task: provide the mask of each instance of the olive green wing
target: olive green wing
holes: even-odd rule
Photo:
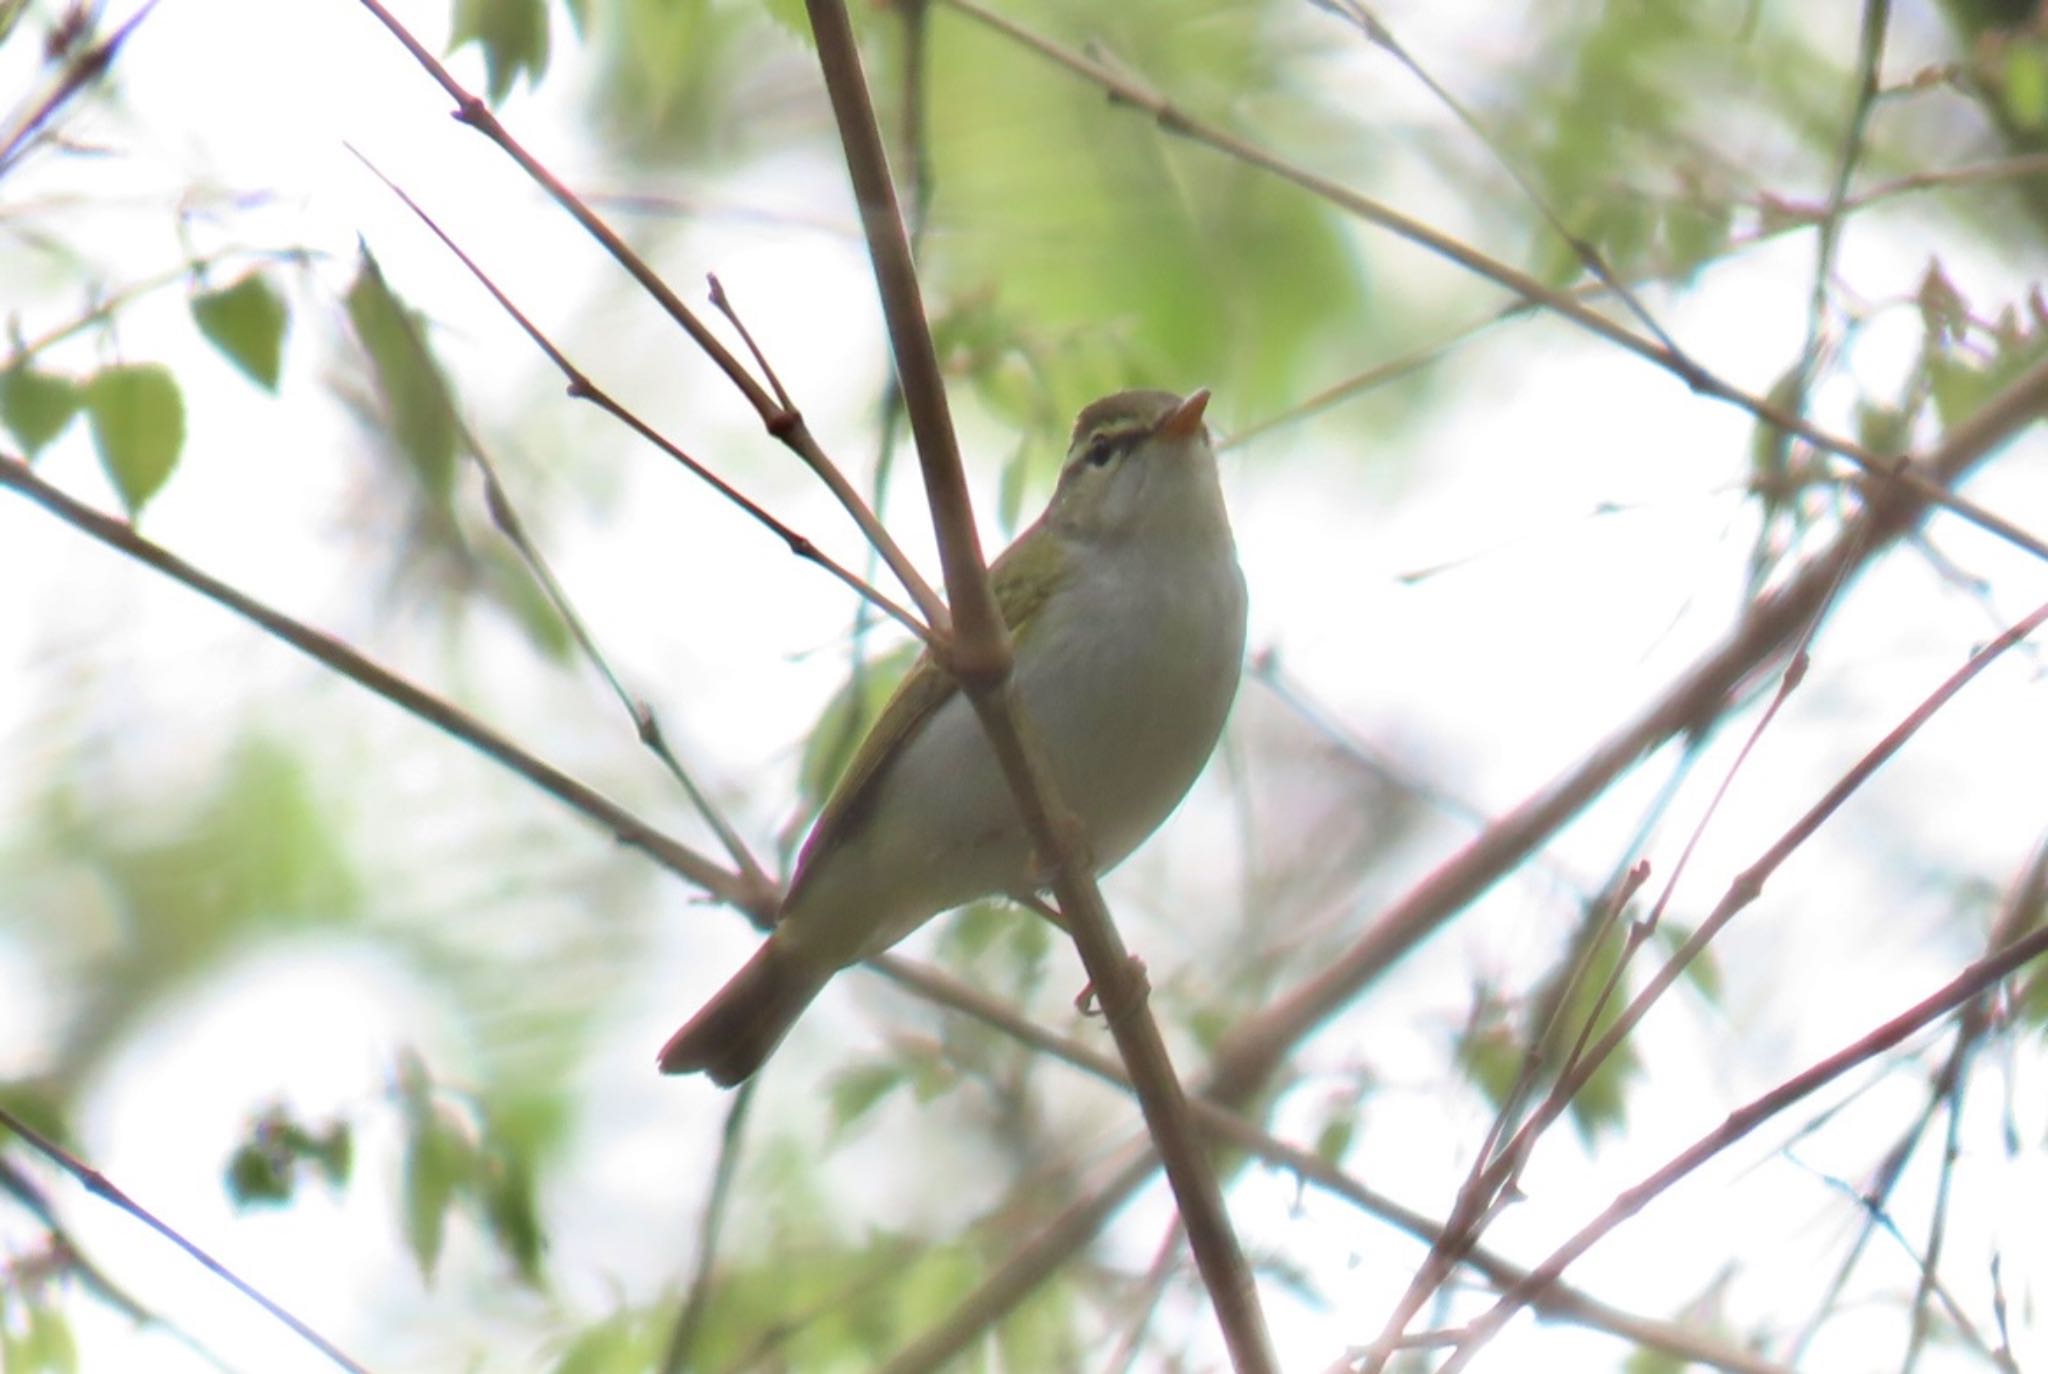
[[[936,664],[928,651],[919,655],[885,704],[849,764],[834,785],[799,856],[790,892],[801,885],[816,856],[856,834],[867,816],[879,784],[901,749],[959,691],[956,680]],[[1029,531],[1010,546],[990,567],[991,584],[1007,629],[1018,636],[1050,594],[1058,578],[1048,574],[1047,562],[1057,560],[1058,552],[1047,539],[1029,540]]]

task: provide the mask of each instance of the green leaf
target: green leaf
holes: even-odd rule
[[[1727,249],[1732,234],[1733,208],[1726,203],[1694,204],[1679,202],[1667,206],[1663,218],[1663,234],[1670,256],[1672,269],[1683,278],[1689,278],[1696,269],[1717,257]]]
[[[56,374],[40,372],[22,364],[0,375],[0,419],[22,444],[31,458],[60,434],[83,403],[79,386],[70,379]]]
[[[0,0],[0,44],[4,44],[27,8],[28,0]],[[4,1362],[0,1362],[0,1367],[4,1367]]]
[[[266,389],[275,392],[280,378],[283,346],[290,318],[285,300],[262,273],[253,272],[227,288],[195,295],[190,306],[196,323],[203,335],[249,378]]]
[[[109,367],[88,380],[84,388],[84,402],[101,462],[133,518],[160,489],[176,467],[186,430],[182,396],[170,370],[156,363]]]
[[[409,1055],[400,1070],[399,1100],[407,1130],[403,1172],[403,1214],[405,1238],[425,1280],[431,1280],[442,1249],[447,1218],[459,1192],[475,1185],[477,1169],[476,1151],[467,1135],[441,1106],[424,1065]]]
[[[295,1179],[290,1156],[268,1148],[261,1142],[252,1140],[243,1143],[232,1153],[223,1179],[229,1198],[238,1209],[285,1204],[292,1198]]]
[[[348,1177],[352,1156],[352,1135],[346,1122],[336,1122],[316,1133],[300,1123],[283,1106],[271,1106],[252,1120],[247,1138],[232,1154],[224,1176],[229,1197],[239,1208],[286,1203],[294,1196],[300,1165],[311,1164],[333,1189],[341,1187]]]
[[[540,1262],[545,1243],[535,1197],[535,1180],[531,1161],[525,1153],[507,1148],[503,1138],[495,1136],[482,1171],[482,1203],[486,1224],[499,1249],[512,1263],[522,1282],[538,1288],[540,1281]]]
[[[2020,129],[2033,130],[2048,125],[2048,43],[2013,41],[2006,49],[2003,76],[2004,107],[2014,122]]]
[[[0,1366],[11,1374],[18,1368],[22,1374],[73,1374],[77,1367],[77,1353],[74,1338],[61,1312],[41,1302],[28,1305],[24,1328],[19,1339],[9,1341],[6,1361]]]
[[[546,0],[456,0],[451,35],[451,52],[473,41],[483,49],[490,103],[501,104],[522,72],[526,74],[530,88],[545,72],[549,54],[549,33]]]
[[[640,1374],[656,1365],[660,1352],[654,1340],[655,1329],[642,1313],[626,1311],[614,1315],[582,1331],[569,1345],[552,1369],[551,1374]]]
[[[1461,1037],[1456,1055],[1472,1080],[1489,1102],[1497,1108],[1505,1103],[1518,1077],[1524,1057],[1522,1048],[1505,1027],[1496,1026]]]
[[[1647,1347],[1637,1347],[1626,1359],[1623,1366],[1624,1374],[1684,1374],[1685,1370],[1691,1367],[1691,1363],[1682,1357],[1668,1352]]]
[[[803,0],[761,0],[763,11],[784,30],[808,47],[815,50],[815,40]]]
[[[337,1189],[345,1185],[352,1170],[353,1155],[351,1130],[346,1123],[337,1122],[320,1136],[302,1137],[299,1148],[302,1156],[311,1160],[330,1186]]]
[[[1945,429],[1962,423],[2036,361],[2048,354],[2048,326],[2031,335],[2018,334],[2016,325],[2010,337],[2001,338],[1999,351],[1992,358],[1981,362],[1958,353],[1940,353],[1928,359],[1928,379],[1936,411]]]
[[[1346,1109],[1326,1120],[1319,1131],[1313,1147],[1316,1155],[1332,1165],[1339,1165],[1354,1139],[1357,1121],[1355,1104],[1347,1104]]]
[[[446,506],[452,485],[458,432],[451,391],[415,317],[390,290],[372,255],[364,248],[357,277],[345,299],[350,320],[371,362],[387,428],[426,492],[437,505]]]
[[[835,1075],[828,1090],[835,1133],[843,1133],[874,1108],[890,1092],[904,1082],[904,1072],[900,1066],[884,1063],[857,1066]]]

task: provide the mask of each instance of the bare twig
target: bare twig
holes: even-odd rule
[[[670,748],[653,706],[629,692],[527,532],[493,464],[478,439],[464,425],[464,442],[483,479],[488,513],[564,623],[583,654],[633,721],[637,738],[663,764],[735,864],[741,883],[755,894],[748,904],[766,905],[774,901],[778,887],[754,857],[750,849]]]
[[[63,107],[105,73],[128,38],[153,11],[158,0],[147,0],[109,36],[69,59],[42,100],[25,109],[12,126],[0,131],[0,178],[12,171],[38,134]]]
[[[1215,1067],[1216,1091],[1228,1102],[1264,1082],[1286,1051],[1440,923],[1485,891],[1646,752],[1712,716],[1718,704],[1752,675],[1776,661],[1838,586],[1917,519],[1925,508],[1913,499],[1883,499],[1877,494],[1833,542],[1773,591],[1757,599],[1727,637],[1668,684],[1635,719],[1594,747],[1579,763],[1518,806],[1384,911],[1355,944],[1291,994],[1264,1008],[1226,1036]],[[2048,359],[2032,366],[1951,432],[1915,465],[1929,481],[1954,482],[2048,409]]]
[[[601,794],[543,761],[452,704],[421,689],[330,636],[289,617],[204,572],[139,534],[124,522],[92,509],[38,477],[24,461],[0,452],[0,486],[11,487],[83,533],[187,587],[499,763],[608,830],[620,843],[637,849],[717,897],[746,910],[757,898],[729,871],[674,840]]]
[[[1870,750],[1782,835],[1753,866],[1738,875],[1717,905],[1654,975],[1591,1049],[1561,1074],[1545,1105],[1485,1169],[1473,1191],[1483,1198],[1494,1197],[1520,1167],[1540,1132],[1585,1085],[1659,999],[1734,916],[1758,898],[1766,881],[1887,761],[1964,686],[1995,659],[2048,618],[2047,604],[1977,653]],[[1420,1306],[1420,1297],[1413,1287],[1388,1323],[1376,1348],[1383,1356],[1397,1347],[1397,1337]],[[1369,1361],[1365,1367],[1370,1374],[1380,1365]]]
[[[1879,73],[1889,19],[1890,0],[1865,0],[1859,41],[1858,84],[1828,199],[1816,224],[1816,259],[1800,368],[1801,398],[1820,354],[1835,256],[1851,181],[1864,147],[1865,132],[1880,89]]]
[[[45,1192],[26,1172],[4,1156],[0,1156],[0,1192],[13,1199],[43,1229],[46,1239],[43,1273],[52,1277],[60,1275],[76,1283],[81,1291],[138,1327],[154,1328],[224,1374],[236,1374],[232,1366],[191,1332],[140,1301],[89,1258],[79,1241],[59,1217]],[[9,1264],[0,1267],[0,1287],[19,1279],[23,1263],[11,1246]]]
[[[828,556],[807,537],[795,531],[597,386],[572,362],[408,193],[387,178],[374,164],[357,152],[365,167],[391,190],[464,266],[567,380],[570,397],[589,401],[662,450],[736,506],[779,537],[793,554],[817,565],[892,616],[926,643],[932,642],[930,631],[911,613]]]
[[[456,104],[455,118],[489,138],[611,255],[715,363],[754,408],[768,433],[794,452],[828,487],[905,588],[923,618],[943,641],[948,626],[946,607],[818,443],[800,412],[782,405],[631,247],[610,226],[511,135],[485,102],[458,83],[445,67],[379,0],[360,0]]]
[[[306,1323],[226,1267],[206,1251],[137,1202],[96,1169],[28,1125],[5,1107],[0,1105],[0,1126],[10,1130],[37,1153],[52,1162],[92,1193],[144,1224],[255,1304],[341,1368],[355,1374],[370,1374],[367,1369]]]
[[[721,1233],[731,1199],[745,1135],[745,1128],[759,1078],[745,1082],[728,1104],[711,1190],[701,1218],[692,1280],[671,1332],[660,1368],[662,1374],[680,1374],[690,1367],[697,1336],[711,1294]]]
[[[1699,365],[1688,358],[1630,288],[1608,266],[1594,245],[1568,227],[1544,194],[1507,154],[1460,100],[1428,72],[1396,38],[1389,27],[1361,0],[1310,0],[1314,4],[1350,21],[1374,44],[1382,48],[1418,80],[1485,146],[1561,241],[1567,245],[1584,268],[1618,298],[1653,337],[1692,373],[1700,372]]]
[[[2048,929],[2037,929],[1999,952],[1977,961],[1951,981],[1901,1014],[1729,1115],[1726,1121],[1639,1183],[1624,1191],[1601,1215],[1557,1249],[1522,1282],[1511,1288],[1496,1305],[1469,1328],[1458,1354],[1443,1366],[1442,1374],[1453,1374],[1464,1367],[1473,1352],[1523,1304],[1525,1294],[1556,1278],[1594,1244],[1688,1174],[1774,1116],[1851,1069],[1892,1048],[1930,1024],[1968,1004],[2028,962],[2048,952]],[[1972,669],[2048,619],[2046,603],[1972,661]]]
[[[794,405],[777,374],[732,305],[718,276],[714,273],[707,275],[709,299],[740,335],[755,363],[767,380],[779,404],[786,410],[794,410]]]
[[[1194,115],[1116,69],[1069,50],[971,0],[943,0],[948,5],[1102,87],[1115,99],[1150,115],[1162,130],[1191,140],[1290,183],[1364,221],[1379,226],[1478,275],[1667,370],[1697,392],[1734,405],[1824,451],[1843,456],[1881,482],[1899,485],[1919,500],[1936,504],[2047,561],[2048,541],[1942,487],[1898,459],[1821,428],[1769,400],[1752,395],[1596,311],[1571,292],[1559,290],[1405,214],[1295,164]]]

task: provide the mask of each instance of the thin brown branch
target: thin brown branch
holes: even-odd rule
[[[916,616],[820,550],[809,538],[795,531],[611,396],[577,367],[413,198],[358,152],[358,159],[442,242],[567,380],[569,396],[591,402],[663,452],[781,539],[792,554],[814,563],[884,611],[928,644],[933,643],[931,632]]]
[[[1392,965],[1523,862],[1646,753],[1714,718],[1731,692],[1779,658],[1832,588],[1915,523],[1924,508],[1909,499],[1874,500],[1847,528],[1772,594],[1758,599],[1727,637],[1673,679],[1638,716],[1444,862],[1389,906],[1353,944],[1288,993],[1226,1032],[1207,1078],[1202,1098],[1225,1107],[1249,1101],[1264,1089],[1294,1046],[1361,993]],[[1134,1165],[1074,1204],[1039,1239],[1017,1253],[972,1296],[973,1309],[1000,1315],[1027,1295],[1094,1233],[1082,1226],[1091,1217],[1106,1216],[1150,1175]],[[2022,374],[1954,429],[1917,464],[1932,481],[1958,481],[2048,407],[2048,359]],[[937,1364],[910,1363],[904,1370],[932,1370]],[[944,1348],[921,1340],[921,1350]]]
[[[1840,584],[1916,521],[1925,509],[1915,500],[1872,493],[1869,502],[1833,542],[1773,591],[1757,599],[1726,638],[1673,680],[1637,717],[1590,750],[1579,763],[1520,804],[1387,908],[1350,949],[1290,994],[1256,1014],[1226,1036],[1215,1067],[1217,1093],[1231,1102],[1265,1082],[1286,1051],[1442,923],[1493,885],[1646,753],[1711,716],[1719,702],[1781,656]],[[1956,482],[2048,408],[2048,359],[2035,364],[1957,427],[1915,465],[1929,481]]]
[[[1699,365],[1688,358],[1630,287],[1611,270],[1594,244],[1568,227],[1548,199],[1460,100],[1425,69],[1363,0],[1311,0],[1315,4],[1350,21],[1372,42],[1408,70],[1489,152],[1551,229],[1592,277],[1622,302],[1643,327],[1691,373],[1700,371]]]
[[[1428,1245],[1437,1243],[1447,1226],[1370,1188],[1315,1152],[1283,1141],[1244,1116],[1202,1097],[1190,1103],[1200,1128],[1217,1144],[1241,1150],[1295,1175]],[[929,966],[892,953],[869,961],[869,966],[928,1002],[966,1014],[1109,1085],[1129,1091],[1129,1076],[1116,1060],[1030,1020],[1008,1004]],[[1561,1283],[1547,1292],[1537,1304],[1547,1317],[1578,1322],[1648,1347],[1739,1374],[1785,1374],[1781,1367],[1681,1325],[1625,1312]],[[1009,1309],[990,1294],[985,1301],[952,1314],[888,1367],[897,1374],[940,1369]],[[1482,1247],[1472,1246],[1463,1255],[1463,1263],[1500,1289],[1517,1282],[1528,1272]],[[1077,1224],[1069,1216],[1053,1226]]]
[[[1043,759],[1024,743],[1010,686],[1012,658],[1009,636],[990,589],[909,244],[850,24],[842,0],[807,0],[806,6],[875,272],[898,374],[933,516],[954,624],[949,665],[978,714],[1016,800],[1035,852],[1053,876],[1051,883],[1132,1080],[1236,1369],[1255,1374],[1275,1367],[1255,1284],[1229,1221],[1222,1194],[1160,1032],[1148,1009],[1145,980],[1123,946],[1083,855],[1087,837],[1060,801]]]
[[[0,1154],[0,1191],[30,1216],[43,1231],[42,1256],[24,1257],[17,1244],[10,1244],[9,1260],[0,1283],[21,1279],[23,1267],[40,1267],[48,1277],[61,1277],[76,1285],[78,1290],[136,1327],[159,1331],[223,1374],[237,1374],[227,1361],[190,1331],[136,1298],[88,1255],[82,1243],[61,1220],[43,1188],[4,1154]]]
[[[693,1276],[672,1329],[659,1368],[662,1374],[680,1374],[690,1368],[698,1334],[713,1290],[721,1234],[732,1197],[745,1135],[745,1129],[759,1079],[755,1077],[742,1085],[727,1107],[711,1189],[700,1222]]]
[[[1498,1195],[1529,1155],[1539,1134],[1633,1031],[1647,1013],[1727,924],[1760,896],[1766,882],[1837,810],[1978,673],[2048,618],[2048,604],[1979,651],[1871,748],[1750,867],[1737,876],[1713,910],[1658,970],[1592,1048],[1562,1074],[1545,1104],[1486,1168],[1472,1191],[1483,1199]],[[1397,1348],[1399,1335],[1427,1295],[1418,1280],[1388,1323],[1376,1348],[1383,1355]],[[1364,1368],[1372,1374],[1381,1364],[1369,1361]]]
[[[1843,138],[1835,176],[1825,206],[1817,222],[1816,258],[1801,365],[1801,393],[1809,380],[1820,351],[1835,257],[1852,179],[1865,146],[1865,133],[1880,90],[1880,68],[1890,16],[1890,0],[1864,0],[1859,46],[1857,90]]]
[[[234,1273],[213,1256],[135,1200],[100,1172],[20,1119],[16,1114],[0,1105],[0,1126],[11,1131],[33,1150],[50,1161],[92,1193],[142,1223],[273,1317],[337,1366],[354,1374],[369,1374],[368,1369],[283,1306]],[[0,468],[10,461],[0,457]]]
[[[765,923],[773,908],[773,894],[750,897],[739,881],[441,700],[414,687],[323,634],[201,574],[116,520],[84,507],[42,482],[17,461],[0,455],[0,485],[12,486],[82,532],[191,588],[384,698],[455,736],[609,829],[620,839]],[[1129,1089],[1127,1072],[1115,1060],[1025,1018],[1006,1004],[936,970],[894,954],[869,961],[876,970],[928,1001],[968,1015],[1116,1087]],[[1204,1099],[1191,1104],[1201,1128],[1215,1138],[1286,1168],[1424,1240],[1434,1241],[1442,1226],[1363,1187],[1316,1154],[1284,1143],[1236,1114]],[[1677,1326],[1623,1312],[1558,1284],[1539,1303],[1545,1313],[1581,1321],[1616,1335],[1741,1374],[1780,1374],[1772,1367]],[[905,1370],[937,1368],[976,1330],[974,1313],[991,1322],[1008,1310],[1002,1300],[960,1314],[959,1323],[927,1334],[917,1349],[940,1352],[936,1364],[918,1364],[912,1350],[899,1357]],[[1524,1272],[1476,1247],[1464,1259],[1499,1285],[1513,1282]],[[1088,1214],[1070,1214],[1061,1235],[1077,1246],[1087,1235],[1075,1235]],[[1102,1219],[1124,1200],[1120,1191],[1103,1202]],[[1125,1183],[1124,1192],[1136,1187],[1152,1168],[1148,1153],[1144,1172]]]
[[[12,127],[0,132],[0,178],[11,172],[49,122],[73,99],[103,76],[128,38],[154,10],[158,0],[147,0],[112,33],[70,58],[42,99],[24,110]]]
[[[2048,176],[2048,152],[2024,154],[1951,168],[1923,170],[1886,181],[1847,198],[1842,202],[1841,213],[1852,213],[1889,199],[1925,191],[2019,180]],[[1771,214],[1816,221],[1827,212],[1825,206],[1804,206],[1790,202],[1775,202],[1769,207]]]
[[[715,273],[707,273],[707,282],[710,300],[741,337],[756,365],[767,380],[779,404],[786,410],[794,410],[794,405],[776,372],[731,303],[720,279]]]
[[[1949,1144],[1943,1158],[1927,1250],[1920,1259],[1921,1275],[1913,1303],[1913,1331],[1904,1368],[1910,1370],[1925,1329],[1926,1303],[1938,1287],[1936,1280],[1956,1139],[1962,1116],[1962,1098],[1971,1062],[1994,1023],[1995,999],[1984,995],[1967,1004],[1958,1015],[1956,1037],[1942,1066],[1931,1079],[1927,1097],[1915,1119],[1884,1154],[1871,1181],[1860,1188],[1865,1222],[1835,1270],[1817,1310],[1790,1345],[1795,1364],[1847,1285],[1900,1181],[1938,1111],[1947,1112]],[[1986,941],[1986,954],[1993,954],[2043,923],[2048,913],[2048,839],[2041,841],[2001,905]],[[2024,984],[2013,997],[2024,1005],[2027,994]],[[1957,1331],[1973,1329],[1966,1320],[1957,1319]],[[1940,1293],[1945,1305],[1953,1305],[1944,1288]]]
[[[1575,294],[1555,288],[1401,212],[1310,171],[1187,112],[1166,97],[1113,68],[1064,47],[984,7],[976,0],[943,0],[947,5],[1107,90],[1112,99],[1148,114],[1164,132],[1188,139],[1294,185],[1360,219],[1397,235],[1673,373],[1698,393],[1732,404],[1822,450],[1845,457],[1879,482],[1900,486],[1918,500],[1935,504],[2047,561],[2048,541],[1942,487],[1897,458],[1825,430],[1765,398],[1751,395],[1656,341],[1644,337],[1591,308]]]
[[[464,425],[461,430],[464,443],[483,480],[487,509],[492,520],[526,568],[550,605],[566,626],[585,659],[599,675],[633,723],[637,738],[664,766],[733,861],[743,887],[755,893],[760,903],[772,901],[777,888],[741,837],[670,747],[652,705],[629,692],[525,527],[493,463],[475,435]]]
[[[1972,1001],[2048,950],[2048,929],[2036,929],[2000,952],[1977,961],[1938,990],[1874,1030],[1730,1114],[1723,1123],[1622,1194],[1594,1220],[1557,1249],[1470,1328],[1459,1351],[1439,1374],[1453,1374],[1466,1365],[1472,1352],[1526,1302],[1526,1293],[1560,1277],[1567,1267],[1611,1231],[1696,1169],[1790,1106]],[[2001,648],[2048,620],[2046,603],[2002,638]],[[1997,651],[1992,645],[1979,658]]]
[[[609,225],[510,134],[484,101],[461,85],[435,56],[378,0],[360,0],[455,103],[455,117],[492,141],[581,226],[697,344],[754,408],[768,433],[792,451],[823,481],[892,571],[942,642],[948,625],[946,607],[818,443],[800,412],[780,404],[665,282]]]
[[[12,488],[84,534],[187,587],[514,772],[606,829],[619,843],[635,848],[722,900],[747,910],[761,901],[734,874],[678,842],[579,781],[538,758],[453,704],[429,693],[326,634],[288,616],[204,572],[134,531],[128,524],[85,505],[38,477],[23,460],[0,452],[0,486]]]

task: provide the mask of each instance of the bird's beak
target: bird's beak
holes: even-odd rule
[[[1184,440],[1196,434],[1201,428],[1204,412],[1211,393],[1206,389],[1198,389],[1189,395],[1159,423],[1156,433],[1171,440]]]

